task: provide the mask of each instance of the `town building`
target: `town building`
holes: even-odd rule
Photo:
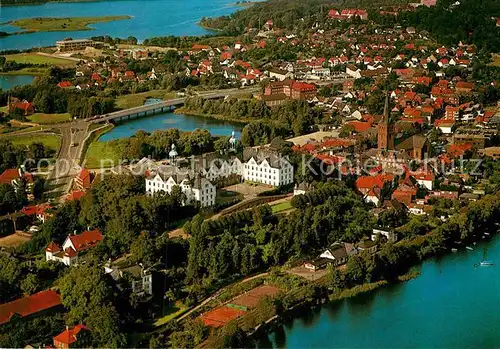
[[[140,297],[153,294],[153,274],[149,268],[146,268],[141,265],[135,265],[125,268],[120,268],[116,266],[112,266],[109,262],[104,268],[105,269],[105,273],[110,275],[116,282],[125,277],[130,283],[132,293],[137,296]]]
[[[90,189],[92,183],[93,177],[93,173],[84,168],[82,168],[82,169],[76,177],[75,180],[75,188],[76,190],[85,191],[89,189]]]
[[[0,304],[0,326],[10,322],[14,317],[23,318],[31,318],[61,306],[61,302],[60,295],[53,290],[44,290],[32,295],[26,296],[4,304]]]
[[[83,50],[87,47],[96,47],[98,43],[94,41],[89,39],[76,39],[74,40],[70,40],[56,41],[56,46],[58,50],[62,52],[67,51],[74,51]]]
[[[393,243],[398,241],[398,233],[391,229],[381,228],[373,228],[372,231],[371,239],[372,241],[376,241],[377,237],[380,236],[384,236],[387,240],[389,242]]]
[[[70,328],[68,327],[62,332],[53,338],[53,344],[55,349],[83,348],[91,346],[88,340],[89,338],[85,335],[91,331],[85,326],[81,324],[78,324]]]
[[[172,166],[170,167],[159,170],[146,178],[146,192],[148,195],[152,195],[156,193],[162,193],[171,194],[173,189],[177,186],[186,197],[184,204],[198,203],[202,207],[207,207],[215,204],[216,192],[216,187],[209,180],[198,173],[198,175],[191,170],[185,170]]]
[[[56,261],[64,264],[70,266],[78,263],[79,259],[79,254],[98,245],[103,239],[103,234],[98,230],[97,229],[90,231],[85,231],[80,234],[68,235],[61,248],[56,242],[51,242],[45,250],[46,254],[46,261]]]

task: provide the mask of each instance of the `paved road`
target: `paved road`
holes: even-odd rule
[[[79,163],[85,140],[88,135],[88,123],[84,121],[76,121],[68,123],[61,124],[56,127],[60,131],[62,140],[60,150],[55,164],[52,168],[47,179],[47,184],[48,190],[47,195],[51,198],[56,198],[68,193],[71,188],[72,181],[79,171]]]

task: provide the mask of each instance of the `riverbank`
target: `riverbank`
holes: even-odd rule
[[[498,263],[493,267],[473,267],[481,257],[483,248],[488,248],[493,256],[498,256],[500,252],[500,237],[498,233],[489,240],[478,243],[473,252],[463,249],[456,253],[449,253],[444,256],[428,259],[420,266],[421,276],[410,281],[378,287],[376,292],[369,292],[338,302],[330,302],[298,312],[289,317],[283,317],[257,339],[257,348],[289,348],[316,347],[327,348],[331,347],[382,348],[416,347],[433,348],[470,348],[474,347],[495,348],[499,342],[500,336],[493,324],[500,323],[500,313],[490,310],[497,309],[500,304],[500,284]],[[330,337],[325,337],[323,333],[328,333]]]
[[[119,15],[115,16],[105,16],[83,17],[67,17],[63,18],[55,17],[42,17],[18,19],[13,21],[7,22],[7,24],[18,27],[28,32],[40,32],[63,31],[73,31],[94,30],[94,28],[89,27],[90,24],[101,23],[105,23],[120,20],[130,19],[133,17],[126,15]]]

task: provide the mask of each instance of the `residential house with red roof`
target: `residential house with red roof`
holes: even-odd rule
[[[21,186],[21,182],[23,179],[26,183],[26,192],[28,195],[32,195],[32,192],[34,183],[34,179],[32,174],[27,172],[20,168],[16,169],[15,167],[11,169],[6,169],[0,176],[0,184],[7,184],[13,186],[15,191]]]
[[[73,85],[71,81],[64,80],[64,81],[59,82],[57,85],[58,87],[63,88],[68,88],[73,87]]]
[[[103,234],[97,229],[90,231],[85,231],[80,234],[74,235],[68,235],[61,248],[55,241],[50,243],[45,250],[46,254],[46,261],[53,260],[63,263],[68,266],[78,263],[79,253],[83,252],[96,246],[103,240]]]
[[[78,324],[71,328],[67,327],[64,331],[53,338],[53,344],[56,349],[82,348],[86,347],[90,345],[90,343],[86,343],[84,334],[89,332],[89,329],[85,326],[81,324]]]
[[[84,168],[82,168],[82,169],[75,179],[75,187],[77,190],[84,191],[90,189],[93,179],[93,173]]]
[[[33,317],[41,314],[41,313],[61,306],[60,295],[52,290],[45,290],[32,295],[23,297],[10,302],[6,303],[0,305],[0,326],[10,322],[13,317],[26,318]]]
[[[10,99],[8,111],[11,113],[16,111],[20,111],[24,116],[29,115],[34,114],[35,110],[33,103],[29,102],[26,100],[20,101],[18,98],[12,97]]]
[[[50,217],[53,215],[50,211],[53,207],[48,203],[42,203],[42,204],[26,206],[20,210],[24,214],[29,217],[34,217],[43,223]]]

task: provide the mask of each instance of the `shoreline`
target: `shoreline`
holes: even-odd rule
[[[92,25],[102,23],[107,23],[122,20],[129,20],[133,18],[133,16],[127,15],[109,15],[105,16],[59,17],[46,17],[24,18],[8,21],[2,24],[7,24],[21,29],[19,31],[8,33],[4,36],[9,36],[25,34],[51,32],[69,32],[92,31],[97,29],[89,26]],[[46,29],[44,26],[45,23]]]
[[[437,259],[448,256],[453,254],[448,247],[422,259],[418,264],[411,267],[409,271],[402,275],[398,276],[396,281],[392,282],[384,280],[356,285],[354,287],[334,292],[328,292],[327,297],[318,295],[310,300],[302,301],[283,311],[282,314],[276,315],[257,326],[253,331],[247,333],[247,340],[256,340],[261,336],[269,336],[278,326],[283,325],[284,320],[297,320],[304,316],[303,309],[314,309],[328,304],[332,304],[373,292],[388,286],[402,284],[419,277],[421,274],[421,267],[424,263],[433,259]],[[495,235],[500,235],[500,231],[495,223],[490,231],[490,238],[487,239],[486,243],[490,243],[495,237]],[[484,239],[478,238],[471,241],[471,243],[482,242]],[[312,284],[320,285],[324,277]],[[428,238],[431,235],[424,235]]]
[[[178,107],[180,108],[176,108],[173,112],[176,114],[183,114],[185,115],[197,117],[211,119],[220,121],[224,121],[234,123],[238,123],[244,125],[246,125],[251,122],[256,121],[260,121],[264,119],[242,119],[244,120],[239,119],[235,119],[221,115],[215,114],[208,114],[198,113],[190,110],[184,107]]]

